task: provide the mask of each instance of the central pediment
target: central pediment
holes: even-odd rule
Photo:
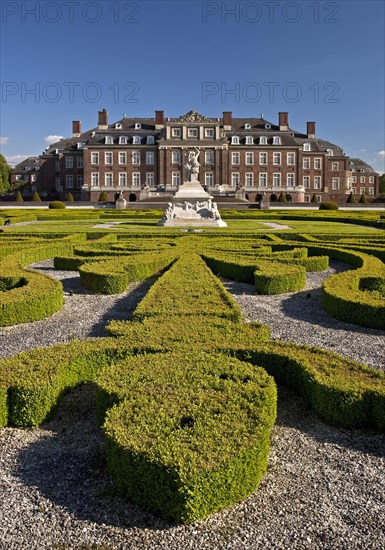
[[[177,122],[188,122],[192,123],[205,122],[212,122],[210,119],[199,113],[193,110],[192,110],[187,113],[183,115],[176,119],[174,120]]]

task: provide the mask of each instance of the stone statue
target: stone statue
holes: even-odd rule
[[[199,181],[198,179],[200,164],[198,161],[198,158],[200,154],[199,148],[195,148],[196,152],[192,151],[189,152],[185,166],[188,172],[188,181],[190,182],[194,182]]]
[[[170,202],[169,201],[167,208],[164,213],[163,218],[166,220],[172,219],[174,216],[172,203]]]

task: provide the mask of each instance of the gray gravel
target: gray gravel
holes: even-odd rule
[[[54,417],[41,428],[26,430],[7,428],[0,431],[0,549],[80,548],[236,550],[241,549],[383,549],[385,545],[385,436],[365,431],[336,429],[320,422],[305,406],[302,399],[285,389],[279,389],[278,419],[273,431],[268,471],[256,493],[240,503],[203,521],[187,527],[172,525],[140,509],[116,494],[105,468],[103,440],[96,422],[94,389],[85,384],[64,397]],[[334,321],[320,309],[317,286],[327,273],[310,275],[306,292],[276,297],[255,297],[250,286],[226,282],[226,286],[233,291],[247,318],[259,320],[272,326],[273,336],[327,347],[383,369],[383,362],[380,347],[384,342],[384,332],[367,330]],[[1,340],[4,356],[29,347],[80,337],[99,336],[108,317],[129,317],[132,308],[146,289],[136,287],[119,296],[98,296],[81,290],[74,273],[62,272],[54,276],[66,276],[66,304],[62,311],[46,320],[4,330]],[[49,262],[43,262],[44,267],[51,273]],[[341,267],[333,265],[332,271]]]

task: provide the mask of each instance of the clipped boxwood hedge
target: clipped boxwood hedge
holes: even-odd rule
[[[266,469],[270,435],[276,414],[276,388],[273,380],[264,370],[233,358],[194,351],[189,353],[185,352],[137,356],[103,370],[97,378],[99,393],[99,406],[106,417],[103,427],[107,444],[107,464],[118,488],[133,501],[178,522],[192,523],[240,500],[255,491]]]

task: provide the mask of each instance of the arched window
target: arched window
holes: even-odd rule
[[[253,145],[254,143],[253,137],[251,136],[247,136],[246,139],[246,145]]]
[[[113,138],[110,136],[106,136],[105,139],[105,144],[113,144]]]
[[[267,145],[267,137],[265,136],[261,136],[259,139],[259,144],[262,145]]]
[[[237,136],[232,136],[231,140],[231,144],[234,145],[239,145],[239,137]]]
[[[147,144],[153,144],[155,143],[154,138],[154,136],[147,136]]]
[[[120,136],[119,139],[119,144],[121,144],[126,145],[127,143],[127,137],[123,136]]]
[[[303,146],[303,151],[311,151],[311,147],[310,143],[304,143]]]
[[[273,145],[281,145],[281,138],[277,136],[274,136],[273,139]]]
[[[141,144],[141,138],[138,136],[133,136],[133,144]]]

